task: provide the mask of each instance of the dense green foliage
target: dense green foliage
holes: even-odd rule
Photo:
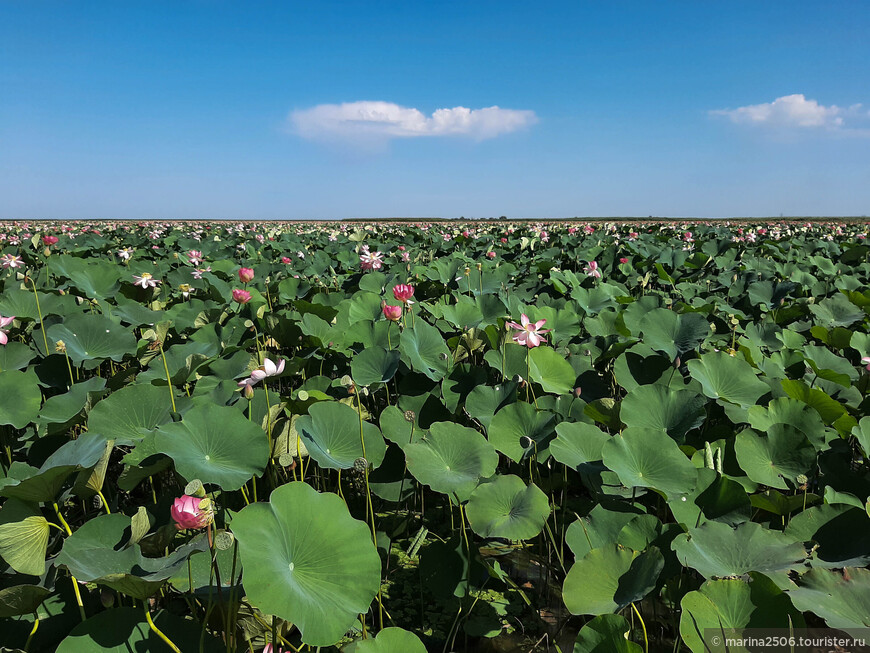
[[[703,224],[527,223],[335,224],[10,224],[0,227],[0,455],[0,646],[32,651],[214,651],[343,650],[357,653],[480,650],[485,639],[508,638],[529,650],[593,651],[704,650],[705,627],[870,626],[870,371],[870,266],[865,224],[716,222]]]

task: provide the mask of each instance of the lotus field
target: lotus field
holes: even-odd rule
[[[0,648],[33,652],[86,653],[101,651],[422,653],[428,651],[705,652],[705,630],[752,627],[870,627],[870,334],[870,253],[866,223],[746,222],[514,222],[406,223],[6,223],[0,229]]]

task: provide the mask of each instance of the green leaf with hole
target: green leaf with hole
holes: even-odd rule
[[[292,622],[301,632],[303,642],[312,646],[329,646],[341,639],[360,614],[367,612],[380,584],[381,562],[367,525],[351,517],[343,500],[333,493],[321,494],[305,483],[291,482],[274,490],[268,503],[251,504],[240,511],[233,520],[233,531],[237,539],[245,576],[245,587],[250,604],[264,612]]]
[[[830,628],[870,628],[870,570],[858,567],[848,567],[840,570],[813,569],[802,575],[795,582],[797,587],[788,591],[789,596],[797,609],[812,612],[823,618]]]

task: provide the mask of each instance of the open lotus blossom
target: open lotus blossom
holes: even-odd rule
[[[4,254],[0,259],[0,263],[4,269],[21,267],[24,265],[23,260],[21,257],[10,254]]]
[[[14,322],[15,316],[8,317],[4,317],[0,316],[0,345],[6,345],[8,341],[7,331],[4,329]]]
[[[233,302],[234,301],[240,304],[245,304],[250,302],[252,296],[250,292],[245,290],[239,289],[234,289],[232,293]]]
[[[203,255],[201,251],[191,250],[187,253],[187,257],[190,264],[195,265],[200,264],[203,260]]]
[[[861,359],[861,364],[866,366],[866,370],[870,371],[870,356],[866,356]]]
[[[193,278],[198,280],[202,278],[202,274],[206,272],[211,272],[211,267],[209,266],[205,268],[197,268],[191,271]]]
[[[365,251],[360,257],[360,263],[363,270],[377,270],[382,267],[384,254],[380,252],[371,252]]]
[[[131,259],[134,249],[129,247],[125,247],[117,251],[118,256],[123,260],[127,261]]]
[[[243,268],[245,267],[239,269],[238,274],[239,280],[243,283],[248,283],[254,279],[254,270],[250,268]]]
[[[405,304],[412,304],[411,299],[413,296],[415,291],[414,287],[408,284],[398,284],[393,289],[393,294],[396,300],[403,302]]]
[[[383,315],[387,320],[394,321],[399,321],[402,316],[402,306],[395,306],[384,304],[382,308]]]
[[[584,271],[588,276],[596,278],[601,278],[602,275],[597,262],[595,261],[591,261],[584,267]]]
[[[178,530],[189,529],[199,529],[204,528],[213,522],[215,512],[210,498],[201,498],[188,495],[184,495],[174,500],[171,510],[171,516]]]
[[[507,326],[520,332],[513,336],[513,340],[519,344],[532,348],[539,346],[546,339],[542,336],[550,331],[540,328],[545,324],[546,320],[542,319],[532,324],[526,314],[521,314],[521,325],[514,322],[508,322]]]
[[[285,360],[280,360],[277,364],[267,358],[264,358],[263,365],[252,371],[250,378],[254,379],[257,382],[271,376],[275,376],[282,373],[285,367]]]
[[[153,278],[152,274],[144,272],[140,275],[132,275],[135,281],[135,285],[140,286],[144,289],[151,287],[155,287],[161,282]]]

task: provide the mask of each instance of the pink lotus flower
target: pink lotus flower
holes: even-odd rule
[[[550,331],[540,328],[546,323],[545,319],[540,320],[532,324],[526,314],[522,314],[521,319],[521,325],[514,322],[508,322],[507,326],[511,328],[519,331],[519,333],[513,336],[513,340],[519,344],[532,348],[539,346],[546,339],[542,336]]]
[[[258,382],[268,377],[275,376],[282,373],[285,367],[285,360],[280,360],[277,365],[268,358],[264,358],[263,365],[252,371],[250,378]]]
[[[4,317],[0,316],[0,345],[6,345],[8,341],[7,331],[3,329],[11,325],[15,318],[14,316],[8,317]]]
[[[289,257],[285,256],[282,256],[281,261],[284,264],[290,264],[292,261]]]
[[[239,280],[243,283],[247,283],[251,282],[254,278],[254,270],[250,268],[246,268],[242,267],[238,272]]]
[[[4,269],[21,267],[24,265],[21,257],[9,254],[4,254],[0,259],[0,264],[1,262]]]
[[[49,235],[45,235],[47,236],[43,236],[42,240],[45,245],[49,246],[53,245],[57,243],[59,239],[55,236]]]
[[[401,257],[400,257],[402,262],[408,262],[410,258],[410,253],[406,251],[405,251],[401,253]]]
[[[413,303],[410,301],[414,294],[414,290],[413,286],[406,284],[398,284],[393,288],[393,292],[395,299],[404,303],[405,304]]]
[[[190,529],[199,529],[204,528],[213,522],[214,518],[214,510],[210,499],[196,497],[188,495],[184,495],[175,499],[171,511],[171,517],[175,521],[177,530]]]
[[[866,365],[866,369],[870,372],[870,356],[865,356],[867,357],[862,357],[861,362],[862,365]]]
[[[193,278],[198,280],[202,278],[202,274],[206,272],[211,272],[211,267],[209,266],[205,268],[197,268],[191,271],[191,274]]]
[[[234,301],[240,304],[244,304],[249,303],[252,297],[250,292],[245,290],[239,289],[233,289],[232,294],[233,301]]]
[[[151,287],[156,287],[160,282],[159,280],[155,280],[150,273],[144,272],[140,275],[132,275],[135,281],[135,285],[140,286],[144,289]]]
[[[118,250],[118,255],[121,259],[126,261],[130,260],[134,251],[133,248],[126,247]]]
[[[190,264],[195,265],[200,264],[203,260],[203,255],[201,251],[191,250],[187,253],[187,257]]]
[[[487,258],[493,259],[497,256],[495,251],[490,251],[486,253]]]
[[[625,264],[629,262],[629,259],[626,257],[622,257],[619,259],[619,263],[621,264]]]
[[[591,261],[584,267],[584,271],[588,276],[596,278],[601,278],[602,275],[597,262],[595,261]]]
[[[402,316],[402,306],[395,306],[384,304],[382,308],[383,315],[387,320],[394,321],[399,321]]]
[[[383,253],[379,252],[364,252],[360,257],[360,265],[363,270],[377,270],[381,268],[383,264]]]

